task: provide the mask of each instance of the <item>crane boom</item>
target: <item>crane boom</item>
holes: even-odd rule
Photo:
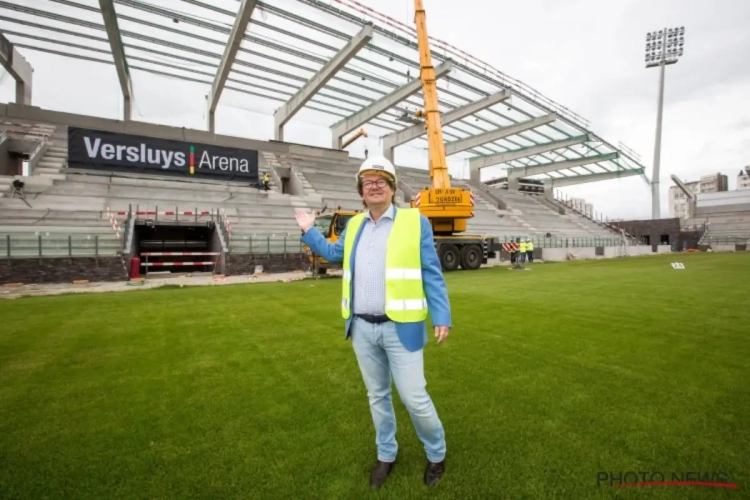
[[[451,184],[448,172],[438,101],[436,76],[434,67],[432,63],[426,24],[426,14],[422,0],[415,0],[415,23],[417,27],[417,32],[420,62],[420,78],[423,84],[423,92],[425,107],[424,112],[419,114],[424,116],[428,133],[429,153],[429,165],[434,188],[451,189]]]
[[[431,186],[418,191],[412,203],[412,207],[417,207],[430,221],[435,235],[449,236],[466,231],[468,219],[474,217],[474,198],[471,192],[463,188],[452,188],[448,169],[439,108],[435,68],[433,67],[426,25],[426,14],[422,0],[415,0],[415,19],[420,62],[420,78],[422,85],[424,109],[417,112],[417,116],[424,119],[429,148],[429,167]]]

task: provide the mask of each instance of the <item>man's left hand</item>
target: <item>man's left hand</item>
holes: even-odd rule
[[[438,343],[442,343],[447,337],[449,333],[449,327],[447,326],[435,326],[434,328],[434,332],[435,336],[438,340]]]

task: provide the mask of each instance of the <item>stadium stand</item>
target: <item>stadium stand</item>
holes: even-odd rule
[[[193,178],[172,178],[167,176],[67,168],[67,127],[46,125],[49,130],[55,130],[50,135],[46,153],[30,176],[23,177],[28,202],[31,208],[20,199],[11,199],[9,195],[13,179],[3,179],[4,196],[0,201],[3,210],[0,221],[4,226],[25,226],[38,230],[48,225],[85,230],[92,227],[110,228],[106,208],[114,212],[133,211],[210,211],[222,207],[236,232],[259,233],[281,233],[298,230],[294,217],[294,207],[307,207],[299,197],[279,193],[277,183],[272,179],[269,192],[241,182],[232,182]],[[260,170],[273,168],[261,162]]]
[[[745,243],[750,237],[750,190],[737,190],[712,193],[698,193],[694,217],[684,221],[684,226],[706,224],[707,228],[700,242],[722,244]]]
[[[50,124],[34,124],[18,122],[12,125],[17,128],[32,127],[44,131],[47,142],[46,151],[31,175],[23,178],[30,208],[22,199],[9,199],[12,179],[4,179],[5,193],[0,202],[2,227],[26,227],[38,232],[53,226],[62,231],[106,234],[111,229],[107,209],[122,219],[125,212],[211,212],[222,209],[235,235],[288,235],[298,231],[293,213],[296,208],[323,208],[361,209],[360,199],[354,188],[354,176],[361,159],[332,157],[318,154],[260,152],[260,171],[270,171],[272,181],[268,192],[241,182],[188,178],[71,168],[67,167],[67,127]],[[474,218],[469,221],[469,230],[506,239],[525,236],[542,237],[548,234],[558,237],[612,237],[618,234],[572,211],[560,214],[555,204],[542,196],[497,189],[474,189],[477,205]],[[408,206],[404,189],[413,192],[431,184],[427,170],[398,167],[401,189],[397,193],[397,205]],[[298,195],[282,193],[279,180],[281,168],[287,168],[303,188]],[[469,181],[454,178],[455,185],[472,188]],[[498,207],[497,199],[506,206]]]

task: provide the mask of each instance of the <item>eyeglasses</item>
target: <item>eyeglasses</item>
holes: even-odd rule
[[[375,186],[382,188],[384,188],[388,183],[389,182],[385,179],[382,178],[374,181],[364,181],[363,180],[362,185],[364,189],[371,189]]]

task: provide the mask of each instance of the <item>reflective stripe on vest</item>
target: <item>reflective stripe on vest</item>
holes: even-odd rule
[[[386,314],[391,320],[399,322],[418,322],[426,319],[428,310],[423,287],[421,267],[421,214],[418,209],[398,209],[386,245],[385,281],[386,291]],[[365,219],[365,214],[361,213],[351,218],[347,226],[344,244],[342,291],[342,316],[347,320],[351,315],[351,296],[352,292],[351,273],[351,256],[355,239]]]

